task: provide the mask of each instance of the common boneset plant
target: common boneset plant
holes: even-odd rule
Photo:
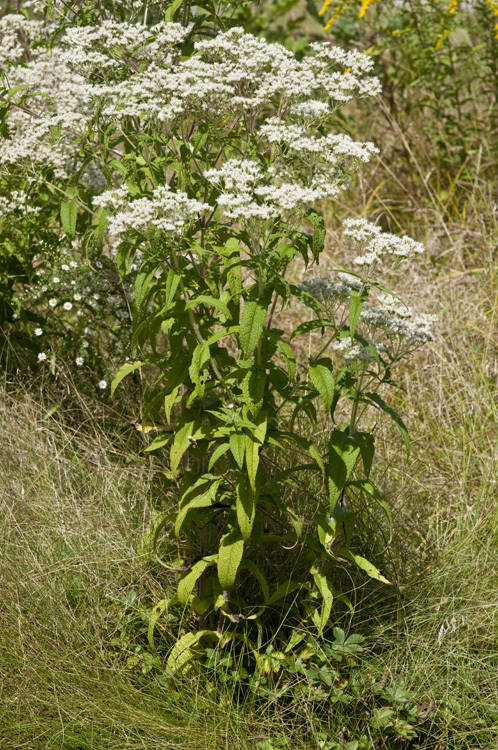
[[[384,289],[376,277],[386,258],[405,263],[423,250],[417,242],[385,234],[369,222],[350,222],[345,230],[362,246],[351,273],[294,285],[286,273],[296,255],[318,266],[325,239],[324,219],[315,209],[317,203],[332,200],[347,186],[349,173],[377,153],[375,146],[332,131],[334,111],[356,97],[375,95],[380,90],[369,57],[316,42],[301,61],[283,47],[246,34],[242,28],[212,29],[210,39],[203,35],[202,22],[183,25],[168,21],[149,26],[108,20],[64,29],[55,48],[26,64],[21,76],[43,90],[43,72],[49,68],[63,94],[29,115],[13,107],[13,126],[22,134],[16,147],[9,143],[3,161],[39,158],[46,167],[46,135],[57,141],[49,162],[62,179],[89,165],[108,180],[109,189],[96,195],[79,221],[84,242],[102,243],[104,236],[117,245],[117,265],[126,280],[140,256],[133,301],[134,360],[123,365],[113,380],[113,392],[126,375],[149,364],[157,374],[144,408],[153,414],[162,403],[169,430],[157,436],[147,450],[168,449],[171,489],[178,497],[178,511],[161,519],[152,531],[153,545],[170,526],[185,548],[176,596],[154,608],[149,629],[150,646],[154,647],[154,626],[161,612],[177,603],[191,613],[191,628],[178,642],[167,662],[171,670],[183,668],[194,658],[198,643],[223,643],[241,636],[255,650],[274,625],[280,608],[289,613],[283,637],[294,627],[291,644],[296,645],[311,626],[321,638],[329,624],[334,597],[345,598],[334,586],[334,568],[339,560],[354,563],[378,580],[389,583],[373,565],[350,549],[355,516],[344,498],[364,495],[387,511],[381,496],[369,479],[374,453],[374,435],[361,428],[365,408],[381,408],[395,420],[408,446],[408,434],[400,417],[385,403],[378,390],[393,384],[391,367],[430,338],[431,317],[417,317],[387,291],[371,306],[370,291]],[[272,544],[279,555],[299,544],[307,552],[296,572],[270,589],[262,552]],[[314,319],[298,325],[288,338],[274,323],[280,310],[305,304],[314,312]],[[317,328],[324,334],[322,349],[306,363],[296,362],[293,339]],[[313,516],[303,518],[291,499],[301,479],[316,488],[320,502]],[[329,430],[325,450],[310,438],[322,410],[329,414]],[[334,423],[338,403],[350,402],[349,421]],[[60,209],[64,225],[77,215],[73,198]]]

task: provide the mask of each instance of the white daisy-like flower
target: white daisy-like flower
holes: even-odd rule
[[[41,362],[47,360],[47,356],[46,353],[42,352],[41,351],[38,355],[38,361]]]
[[[104,380],[102,380],[98,382],[98,387],[103,390],[104,389],[107,387],[107,382]]]
[[[83,343],[82,341],[82,347],[84,348],[88,348],[89,345],[88,342],[84,341]]]
[[[76,301],[80,301],[82,299],[81,294],[77,293],[76,292],[73,296],[73,299]]]
[[[76,282],[75,280],[71,280],[70,284],[74,286],[75,284],[76,286]]]
[[[99,300],[100,299],[100,295],[96,293],[93,296],[93,297],[95,300]]]
[[[74,260],[70,262],[70,266],[74,268],[76,268],[78,266],[77,262],[75,262]]]
[[[43,330],[41,328],[37,327],[34,331],[34,334],[37,336],[41,336],[43,334]]]
[[[81,357],[77,357],[75,360],[75,364],[78,366],[82,366],[84,363],[84,359]]]
[[[61,269],[65,271],[69,271],[69,266],[66,264],[62,264],[61,267]]]
[[[64,310],[68,311],[72,309],[72,303],[70,302],[65,302],[63,306]]]
[[[82,316],[84,315],[84,311],[80,309],[76,313],[78,317]]]
[[[54,276],[52,280],[54,284],[58,284],[60,282],[60,278],[56,276]]]
[[[57,299],[55,298],[51,298],[48,303],[50,307],[55,307],[57,303]]]

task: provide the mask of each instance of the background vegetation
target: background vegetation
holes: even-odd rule
[[[422,4],[356,3],[330,5],[320,17],[321,5],[281,3],[244,6],[238,12],[247,28],[301,51],[307,39],[324,37],[374,54],[384,90],[377,106],[357,104],[343,124],[355,136],[373,141],[382,149],[378,160],[362,170],[328,219],[325,267],[335,268],[348,255],[335,229],[345,216],[367,216],[395,232],[403,231],[427,245],[425,260],[408,273],[397,272],[396,289],[433,313],[443,309],[435,340],[401,376],[406,389],[396,404],[412,432],[413,450],[408,461],[389,424],[379,423],[376,475],[391,509],[391,529],[382,518],[365,518],[358,531],[358,543],[396,585],[388,589],[348,570],[347,581],[355,612],[337,617],[344,634],[366,639],[322,660],[322,674],[302,673],[295,678],[304,687],[299,701],[276,700],[281,684],[276,671],[267,691],[241,692],[233,678],[235,664],[208,665],[208,674],[171,678],[164,669],[165,658],[182,626],[173,616],[161,624],[158,651],[151,650],[146,639],[151,609],[173,582],[144,551],[144,536],[165,503],[161,467],[142,452],[150,439],[132,428],[133,407],[73,387],[71,366],[46,380],[29,360],[10,357],[11,324],[3,322],[5,366],[1,411],[2,562],[0,631],[1,687],[0,745],[6,748],[62,748],[69,750],[108,748],[187,749],[232,746],[262,750],[282,748],[495,748],[498,720],[496,589],[498,585],[496,481],[497,409],[496,405],[498,288],[496,262],[496,19],[493,4],[476,2],[474,9],[434,1]],[[305,356],[318,342],[311,334]],[[313,691],[326,687],[327,700]],[[281,328],[296,321],[281,319]]]

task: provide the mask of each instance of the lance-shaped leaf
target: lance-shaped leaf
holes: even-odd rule
[[[313,576],[314,581],[322,598],[322,605],[320,611],[313,614],[313,620],[317,628],[319,637],[323,636],[323,631],[329,620],[333,602],[334,595],[332,585],[326,576],[320,573],[316,572]]]
[[[214,564],[217,558],[217,555],[210,555],[197,562],[193,566],[184,576],[179,582],[177,592],[178,602],[184,606],[188,603],[190,595],[192,592],[198,580],[207,568]]]
[[[240,469],[242,469],[244,461],[245,451],[245,447],[246,435],[237,433],[232,433],[229,439],[229,443],[231,452],[236,462]]]
[[[195,431],[196,427],[196,422],[193,420],[187,422],[177,430],[170,452],[170,461],[171,471],[175,474],[179,466],[181,460],[184,454],[190,446],[191,442],[189,439]]]
[[[74,236],[76,231],[77,209],[77,196],[74,196],[72,199],[61,204],[60,213],[61,222],[65,233],[70,237]]]
[[[315,262],[318,262],[320,255],[324,248],[325,238],[326,234],[323,217],[317,212],[313,210],[308,214],[307,218],[313,225],[313,233],[311,245],[312,252]]]
[[[230,319],[231,315],[226,303],[219,299],[206,295],[201,295],[191,300],[186,304],[186,309],[190,309],[199,305],[202,305],[208,307],[214,307],[220,311],[227,319]]]
[[[334,429],[331,435],[329,443],[329,458],[327,470],[327,474],[330,502],[330,506],[332,513],[336,505],[356,463],[360,449],[358,442],[344,430]]]
[[[211,637],[219,641],[220,636],[216,631],[202,630],[194,633],[190,632],[181,637],[175,644],[166,662],[166,668],[172,672],[186,671],[191,661],[198,657],[204,653],[203,649],[197,648],[199,641],[203,638]]]
[[[186,492],[181,501],[181,506],[175,520],[175,535],[179,536],[183,524],[188,513],[195,509],[208,507],[216,501],[216,495],[221,479],[208,477],[207,479],[201,478],[197,483]]]
[[[267,425],[266,420],[261,420],[253,431],[248,430],[246,434],[245,449],[247,473],[252,490],[256,492],[256,480],[259,463],[259,451],[264,443]]]
[[[353,289],[351,291],[349,307],[349,333],[352,341],[353,341],[357,324],[360,317],[363,306],[365,300],[364,296]]]
[[[223,443],[219,445],[213,452],[210,458],[208,467],[208,471],[211,471],[212,467],[216,464],[219,458],[226,453],[229,449],[229,443]]]
[[[267,313],[267,305],[261,300],[250,300],[246,302],[242,315],[239,334],[239,340],[241,348],[245,353],[247,357],[251,355],[257,345],[262,335]]]
[[[230,590],[234,585],[237,573],[243,556],[244,541],[240,531],[234,530],[223,536],[221,540],[218,555],[218,579],[223,590]]]
[[[242,569],[246,569],[250,571],[257,579],[260,585],[264,600],[265,604],[266,604],[269,598],[269,589],[268,584],[264,576],[258,566],[254,562],[247,560],[243,560],[238,568]]]
[[[236,503],[236,508],[237,522],[244,540],[248,540],[251,535],[254,523],[256,509],[257,495],[251,486],[247,476],[244,472],[239,472],[237,476]]]
[[[342,547],[333,547],[332,551],[335,555],[346,559],[356,564],[359,568],[363,570],[372,578],[390,585],[390,581],[384,577],[374,565],[364,558],[358,555],[353,554],[348,548]]]
[[[335,385],[334,378],[332,374],[332,361],[328,358],[322,358],[309,365],[309,373],[310,379],[324,400],[325,407],[328,411],[331,407],[334,399]]]
[[[146,363],[139,361],[126,363],[120,367],[113,379],[111,385],[111,396],[113,395],[117,387],[122,380],[129,374],[133,372],[142,367]]]
[[[139,311],[143,303],[147,298],[152,284],[155,280],[155,274],[160,265],[160,261],[156,259],[149,259],[142,264],[136,278],[134,293],[134,304]]]
[[[296,591],[306,587],[306,585],[289,579],[280,585],[276,590],[269,598],[267,604],[271,605],[284,598],[290,594]]]
[[[176,595],[168,599],[167,597],[156,604],[149,615],[148,634],[148,641],[151,648],[154,652],[156,649],[154,639],[154,632],[156,624],[160,616],[167,610],[168,606],[173,606],[177,601]]]
[[[389,415],[396,424],[404,441],[407,457],[410,453],[410,440],[408,431],[406,426],[402,419],[396,411],[385,402],[383,400],[377,393],[364,393],[365,398],[364,400],[372,402]]]
[[[194,384],[198,383],[200,378],[200,374],[203,367],[210,358],[210,353],[209,346],[205,343],[199,344],[195,348],[192,357],[191,363],[189,367],[189,374],[191,379]]]

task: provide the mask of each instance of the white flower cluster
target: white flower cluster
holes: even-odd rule
[[[16,63],[22,61],[26,53],[26,47],[31,46],[33,43],[38,42],[45,36],[45,31],[43,22],[34,20],[27,20],[24,15],[18,14],[8,14],[0,18],[0,68],[6,68],[8,63]]]
[[[28,195],[22,190],[18,191],[14,191],[10,192],[9,197],[0,196],[0,218],[5,217],[15,211],[19,211],[20,210],[26,214],[35,214],[39,212],[41,208],[30,205],[27,201]]]
[[[221,194],[216,201],[227,219],[247,221],[254,219],[264,220],[278,217],[284,212],[291,211],[312,204],[317,200],[324,197],[324,191],[314,187],[304,187],[293,183],[268,184],[268,175],[257,162],[249,160],[240,160],[230,159],[218,169],[208,170],[203,175],[209,182],[220,187]],[[328,195],[337,195],[338,187],[334,184],[329,184]]]
[[[438,316],[426,314],[415,315],[411,309],[402,303],[396,302],[394,298],[387,295],[383,295],[378,298],[379,307],[372,307],[365,305],[359,319],[373,330],[382,330],[388,338],[401,340],[411,348],[420,346],[434,339],[431,329]]]
[[[347,364],[354,362],[358,362],[367,363],[376,361],[381,353],[387,351],[386,347],[383,343],[378,343],[370,339],[366,340],[368,346],[358,342],[351,342],[350,337],[337,340],[333,342],[332,347],[334,350],[341,354]]]
[[[24,162],[53,170],[59,179],[76,172],[80,163],[78,137],[84,138],[97,111],[101,119],[111,118],[119,129],[122,118],[131,116],[178,134],[193,130],[192,123],[212,122],[220,132],[242,120],[256,144],[277,152],[273,167],[263,169],[257,161],[231,159],[204,176],[222,188],[218,203],[227,218],[242,220],[273,218],[337,195],[346,171],[367,160],[378,150],[371,143],[357,143],[344,134],[318,135],[316,126],[325,122],[336,106],[358,96],[376,95],[380,82],[368,75],[374,62],[358,52],[347,52],[326,43],[311,45],[311,54],[300,60],[280,44],[272,44],[237,27],[195,44],[195,54],[182,58],[180,48],[191,30],[173,22],[150,26],[105,20],[96,26],[67,26],[51,50],[40,44],[23,48],[23,35],[39,41],[46,32],[43,25],[32,26],[20,14],[0,23],[0,41],[5,40],[12,64],[8,79],[11,86],[28,86],[21,91],[48,95],[29,99],[21,106],[14,105],[8,119],[11,138],[0,139],[0,165],[11,166]],[[157,187],[152,197],[130,200],[125,187],[102,196],[94,203],[119,212],[108,224],[111,233],[121,236],[130,229],[156,228],[180,233],[185,223],[200,212],[213,209],[165,187]],[[80,176],[95,194],[103,189],[106,181],[96,162],[88,163]]]
[[[154,229],[177,234],[181,234],[186,224],[195,219],[201,214],[212,209],[209,205],[190,198],[183,192],[172,192],[167,185],[157,187],[153,192],[151,198],[144,197],[130,201],[125,208],[110,219],[108,227],[110,234],[119,239],[125,235],[129,230],[144,232]],[[102,196],[94,199],[94,204],[101,206],[122,206],[124,202],[125,190],[121,188],[113,193],[108,191]]]
[[[380,227],[362,219],[356,220],[351,219],[344,222],[344,234],[351,237],[362,246],[362,253],[354,259],[354,263],[358,266],[372,267],[377,265],[385,255],[393,255],[396,263],[412,258],[424,252],[424,245],[406,236],[399,237],[395,235],[383,232]]]
[[[434,338],[431,329],[438,316],[426,314],[415,315],[411,309],[395,296],[385,294],[379,295],[376,307],[364,303],[356,329],[366,343],[347,338],[337,338],[332,347],[343,356],[347,362],[372,362],[377,360],[382,353],[387,353],[392,360],[397,360]],[[339,272],[337,281],[323,276],[304,281],[299,287],[319,301],[327,315],[334,323],[338,331],[347,326],[349,302],[353,289],[357,292],[368,289],[368,281],[352,274]],[[367,254],[375,255],[375,264],[386,254],[391,254],[400,262],[419,254],[425,250],[421,244],[405,236],[400,238],[394,235],[383,233],[379,227],[364,220],[346,220],[345,224],[345,234],[352,237],[367,249]],[[367,257],[361,254],[355,261],[358,265],[362,265],[358,260]]]

